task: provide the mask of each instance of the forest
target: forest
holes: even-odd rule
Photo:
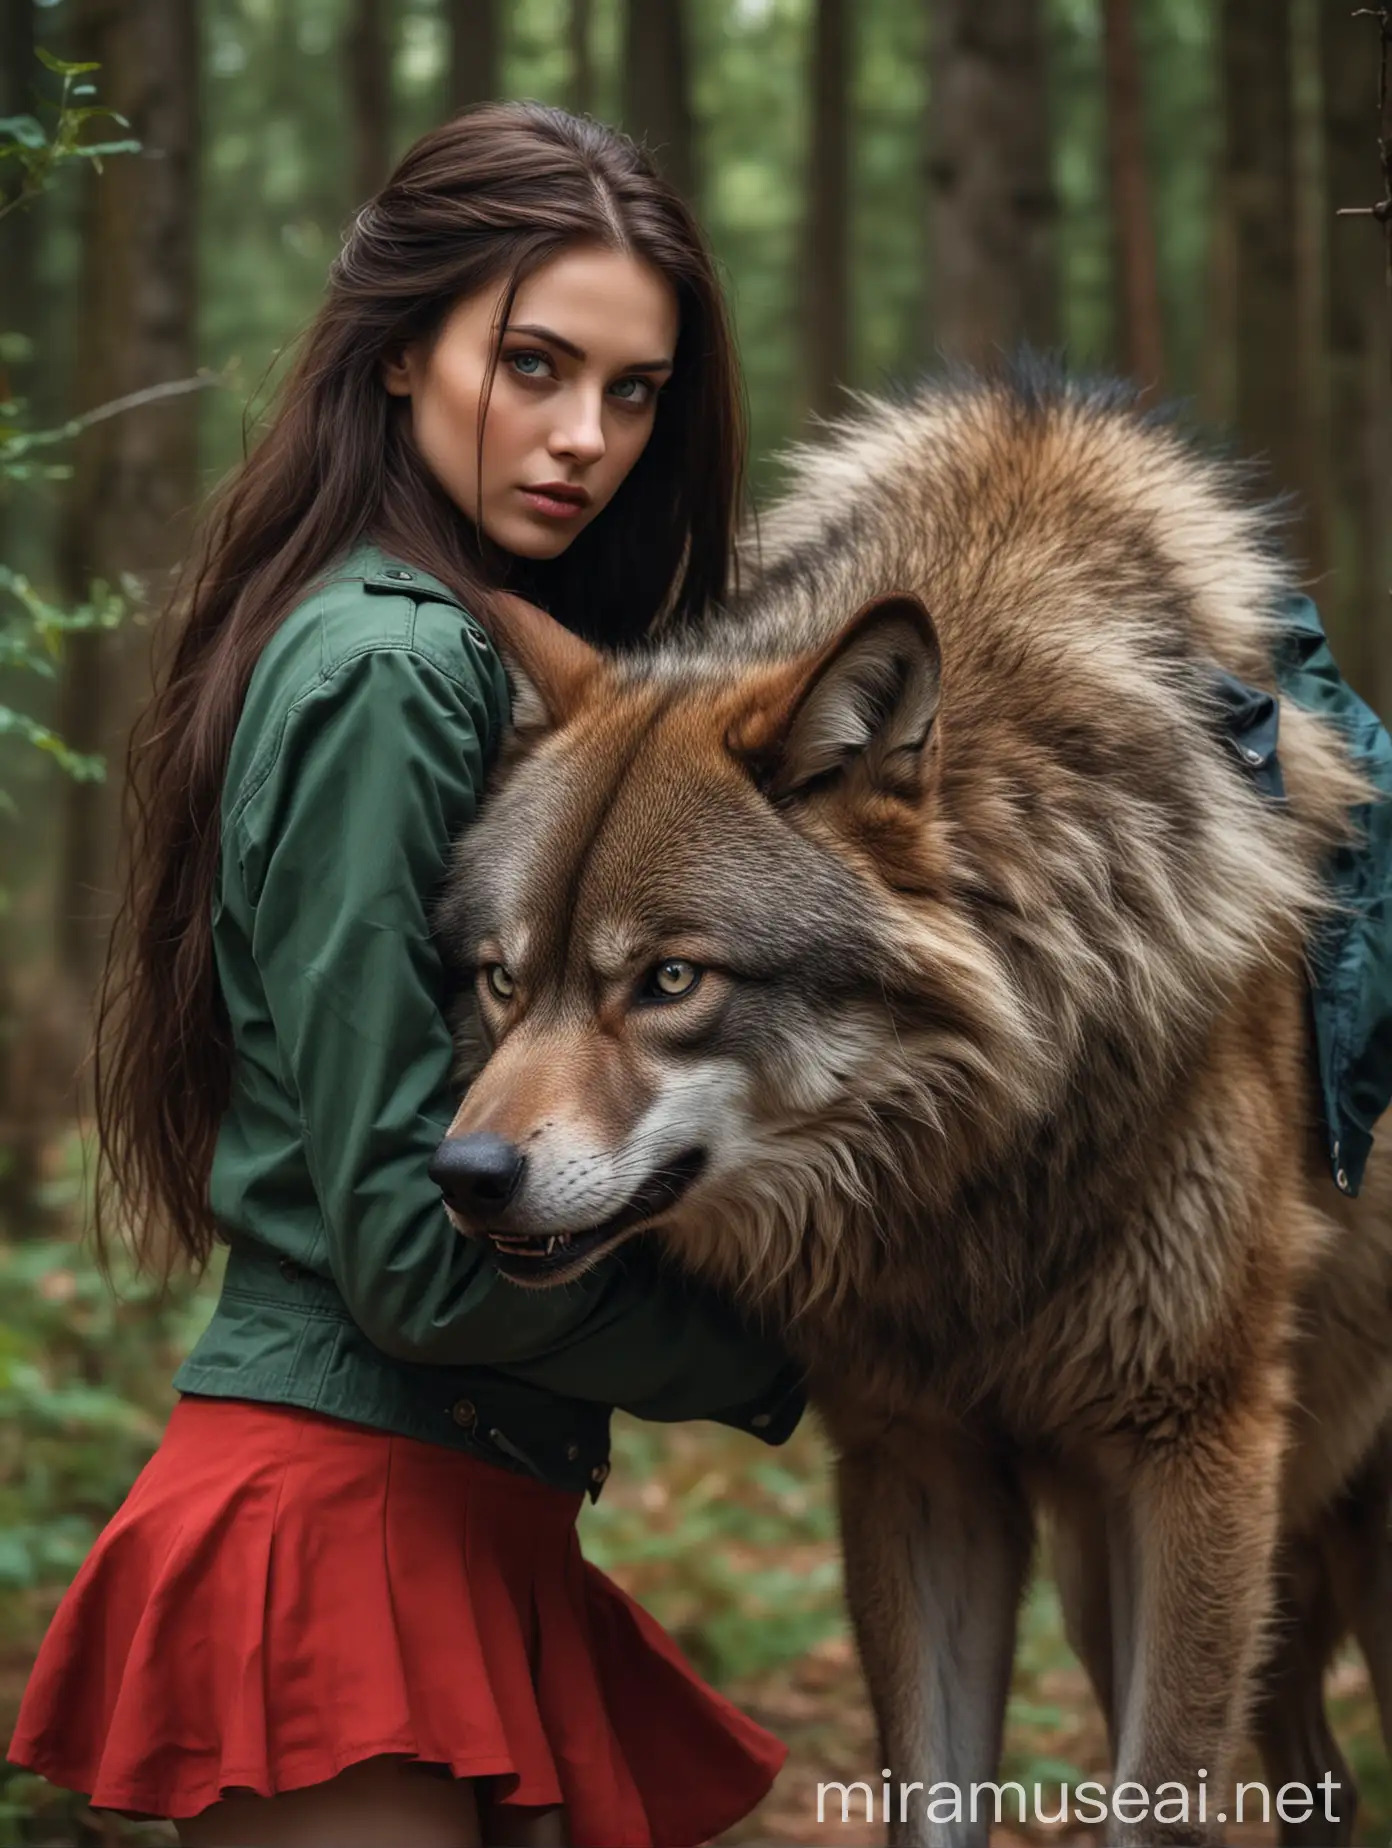
[[[91,1119],[84,1061],[115,891],[125,736],[149,689],[155,617],[205,498],[252,444],[353,215],[416,136],[454,111],[493,97],[537,97],[621,125],[645,144],[708,228],[732,306],[747,385],[754,506],[777,490],[780,453],[849,401],[958,360],[983,364],[1028,342],[1082,374],[1117,374],[1252,467],[1253,492],[1285,496],[1287,538],[1351,683],[1385,717],[1392,709],[1392,329],[1378,69],[1388,10],[1343,0],[0,0],[0,1721],[7,1733],[39,1638],[65,1586],[161,1434],[174,1366],[209,1312],[218,1272],[161,1291],[117,1266],[114,1290],[96,1266],[89,1237]],[[777,1452],[704,1424],[667,1428],[622,1419],[614,1480],[580,1522],[585,1550],[667,1623],[702,1671],[793,1746],[775,1791],[731,1842],[877,1841],[870,1824],[816,1823],[817,1781],[875,1775],[874,1738],[843,1612],[826,1452],[811,1419]],[[1042,1573],[1029,1599],[1009,1720],[1007,1775],[1069,1783],[1106,1765],[1106,1739]],[[168,1840],[158,1827],[120,1826],[25,1773],[0,1771],[0,1845]],[[1392,1786],[1362,1665],[1348,1658],[1330,1689],[1340,1738],[1364,1792],[1359,1842],[1388,1839]]]

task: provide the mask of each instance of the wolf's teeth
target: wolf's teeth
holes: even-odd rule
[[[558,1235],[551,1235],[548,1240],[545,1255],[549,1256],[553,1253],[558,1241]]]

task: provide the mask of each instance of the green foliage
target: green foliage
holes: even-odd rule
[[[0,1646],[29,1632],[33,1597],[67,1582],[159,1440],[171,1399],[168,1380],[209,1311],[210,1291],[183,1278],[162,1291],[118,1258],[109,1282],[76,1232],[67,1237],[0,1246]],[[77,1226],[85,1219],[85,1154],[75,1132],[54,1156],[58,1171],[45,1185],[44,1204]]]
[[[786,1447],[771,1453],[746,1438],[707,1427],[662,1428],[620,1416],[615,1420],[615,1469],[602,1499],[582,1512],[581,1533],[587,1557],[611,1572],[671,1631],[697,1667],[715,1682],[727,1684],[802,1657],[843,1626],[840,1564],[822,1441],[809,1418]]]
[[[74,81],[98,70],[97,63],[63,61],[41,48],[36,53],[42,66],[61,80],[60,95],[55,103],[40,102],[39,108],[56,116],[48,129],[37,115],[25,114],[0,119],[0,162],[12,162],[20,174],[16,190],[0,202],[0,218],[29,204],[50,186],[56,170],[67,160],[91,160],[99,170],[104,157],[138,151],[140,145],[136,140],[85,141],[81,138],[90,121],[107,120],[128,128],[126,119],[107,107],[85,101],[96,94],[93,85]]]
[[[25,577],[0,564],[0,670],[19,670],[51,680],[56,678],[65,635],[115,628],[125,613],[125,600],[100,581],[92,586],[88,601],[74,609],[62,609],[42,598]],[[54,731],[27,712],[0,701],[0,737],[13,734],[52,758],[59,768],[77,780],[90,781],[104,778],[103,759],[71,750]],[[0,786],[0,810],[14,810],[13,797]],[[4,437],[0,431],[0,471],[5,467]]]
[[[102,157],[139,150],[135,140],[93,142],[80,139],[89,123],[102,117],[127,125],[114,111],[80,100],[95,94],[94,85],[74,81],[99,69],[95,63],[61,61],[41,48],[36,54],[44,68],[62,80],[57,101],[39,106],[55,114],[49,129],[34,115],[0,118],[0,160],[18,164],[19,186],[0,202],[0,218],[30,204],[51,186],[56,171],[66,162],[86,159],[100,168]],[[0,562],[0,672],[14,671],[52,681],[56,675],[66,634],[115,628],[125,612],[124,599],[102,583],[93,584],[87,601],[75,609],[62,609],[43,597],[24,575]],[[55,430],[32,431],[25,424],[23,403],[10,399],[0,402],[0,496],[12,492],[14,484],[52,483],[67,478],[67,466],[44,461],[43,452],[68,440],[93,418],[77,419]],[[53,729],[26,710],[0,700],[0,737],[15,737],[48,756],[65,773],[80,780],[99,780],[105,772],[101,759],[71,750]],[[0,361],[26,358],[28,343],[13,335],[0,337]],[[0,809],[14,810],[14,798],[0,785]]]
[[[196,1286],[185,1277],[161,1292],[118,1259],[109,1282],[77,1234],[10,1246],[0,1241],[0,1658],[30,1657],[57,1601],[160,1439],[172,1398],[169,1379],[210,1312],[217,1279]],[[82,1799],[26,1774],[0,1769],[0,1848],[90,1842],[102,1831]],[[85,1219],[85,1155],[76,1133],[54,1155],[55,1174],[45,1184],[44,1203],[76,1227]],[[130,1830],[121,1839],[150,1841],[151,1831]]]
[[[72,1577],[101,1525],[118,1504],[159,1439],[167,1409],[167,1376],[182,1348],[191,1300],[187,1286],[161,1301],[149,1286],[130,1276],[119,1278],[119,1300],[80,1242],[46,1240],[0,1249],[0,1558],[0,1633],[23,1634],[27,1595]]]

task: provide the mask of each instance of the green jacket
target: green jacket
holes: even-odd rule
[[[804,1408],[799,1369],[724,1304],[659,1267],[645,1240],[633,1241],[576,1283],[543,1293],[514,1286],[496,1272],[484,1247],[453,1232],[426,1168],[455,1111],[443,970],[426,921],[457,835],[472,821],[488,762],[507,717],[507,682],[486,635],[441,584],[364,546],[289,614],[257,662],[233,743],[221,807],[221,864],[213,911],[214,953],[235,1047],[231,1097],[215,1150],[210,1203],[229,1250],[222,1292],[209,1325],[174,1380],[180,1391],[290,1404],[468,1451],[567,1488],[598,1493],[607,1472],[611,1407],[659,1420],[714,1419],[780,1443]]]
[[[1343,1193],[1358,1194],[1377,1122],[1392,1099],[1392,801],[1392,741],[1382,723],[1340,675],[1314,604],[1306,595],[1292,595],[1283,607],[1275,654],[1276,697],[1225,674],[1218,677],[1225,728],[1244,765],[1270,799],[1280,802],[1285,794],[1279,758],[1280,702],[1321,714],[1343,734],[1354,762],[1379,794],[1353,814],[1360,838],[1334,853],[1326,877],[1338,907],[1320,930],[1309,964],[1314,1053],[1329,1171]]]
[[[1377,1122],[1392,1100],[1392,800],[1392,739],[1377,716],[1344,681],[1327,642],[1315,606],[1306,596],[1291,598],[1277,667],[1281,693],[1296,705],[1321,714],[1342,732],[1356,765],[1378,793],[1353,814],[1361,838],[1335,852],[1328,878],[1340,906],[1324,929],[1310,964],[1315,1043],[1330,1169],[1342,1192],[1358,1193]]]

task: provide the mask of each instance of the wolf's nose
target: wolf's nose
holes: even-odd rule
[[[515,1145],[491,1133],[481,1132],[457,1137],[446,1137],[431,1160],[427,1172],[451,1206],[466,1216],[485,1217],[504,1208],[517,1188],[527,1159]]]

